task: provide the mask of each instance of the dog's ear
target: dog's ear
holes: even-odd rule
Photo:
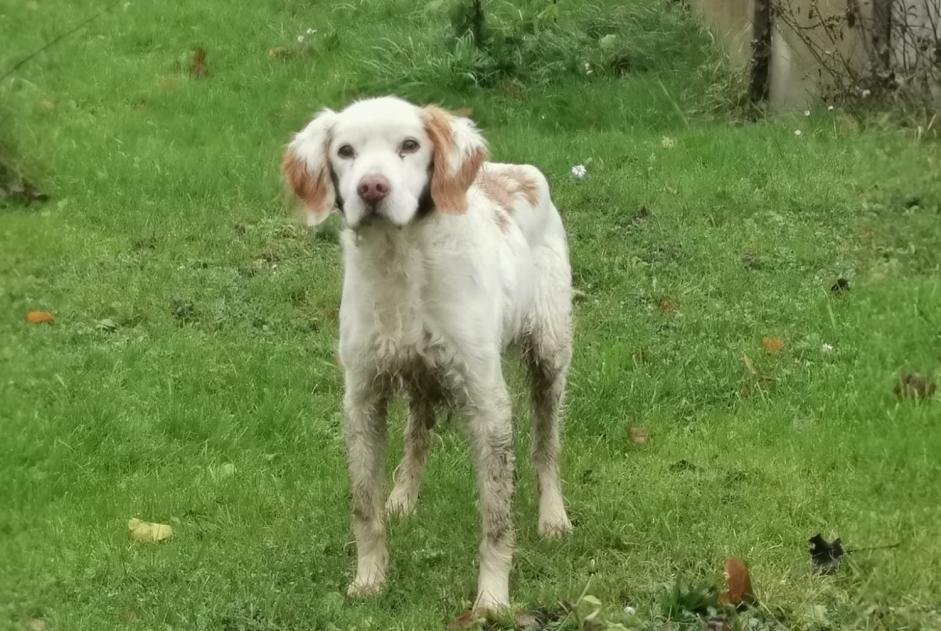
[[[308,225],[317,225],[326,219],[336,203],[336,193],[331,175],[328,156],[331,129],[338,115],[331,110],[324,109],[303,129],[297,133],[288,145],[284,153],[281,166],[285,180],[292,191],[305,204]]]
[[[432,167],[430,189],[431,198],[437,208],[442,212],[459,214],[465,211],[466,203],[465,196],[466,192],[475,179],[479,170],[487,155],[485,141],[472,121],[466,118],[458,117],[436,106],[430,105],[422,109],[425,129],[432,143]]]

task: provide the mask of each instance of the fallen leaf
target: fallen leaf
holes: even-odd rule
[[[830,291],[834,294],[841,294],[850,290],[850,283],[846,278],[840,277],[831,285]]]
[[[470,629],[484,620],[484,616],[479,612],[473,609],[467,609],[455,618],[449,623],[448,628],[451,631],[462,631]]]
[[[471,117],[473,113],[473,109],[469,107],[461,107],[454,110],[454,114],[459,117],[463,117],[467,118]]]
[[[190,68],[190,75],[194,78],[199,79],[207,77],[208,71],[206,65],[206,53],[204,49],[200,47],[195,49],[193,53]]]
[[[286,59],[297,55],[301,49],[289,47],[279,46],[268,49],[267,54],[269,58],[275,60]]]
[[[719,604],[737,606],[741,604],[754,602],[754,595],[749,572],[744,562],[737,558],[731,558],[725,561],[724,575],[726,590],[719,598]]]
[[[901,373],[894,388],[895,395],[900,399],[908,398],[918,400],[922,400],[930,398],[934,393],[936,389],[936,384],[929,376],[917,373]]]
[[[828,543],[820,534],[817,534],[809,539],[809,550],[811,557],[811,563],[814,570],[820,573],[831,573],[836,570],[844,554],[844,550],[840,539],[838,538]]]
[[[662,313],[670,313],[676,310],[677,304],[668,297],[661,297],[658,304],[659,308]]]
[[[638,427],[630,427],[628,430],[628,435],[630,442],[638,445],[642,445],[648,443],[648,433],[645,429]]]
[[[34,324],[51,323],[55,320],[53,316],[49,311],[29,311],[26,316],[27,321]]]
[[[784,346],[784,341],[780,337],[770,336],[763,336],[761,339],[761,346],[767,351],[773,353],[780,351]]]
[[[517,614],[516,621],[516,625],[521,628],[524,629],[532,627],[538,627],[539,622],[535,615],[527,612]]]
[[[36,618],[31,618],[25,622],[25,628],[29,631],[44,631],[47,627],[47,623],[44,619]]]
[[[139,542],[156,543],[169,539],[172,535],[172,529],[169,525],[147,522],[135,518],[128,520],[128,528],[132,539]]]

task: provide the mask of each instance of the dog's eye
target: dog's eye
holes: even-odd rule
[[[419,143],[415,139],[408,138],[403,141],[400,149],[400,153],[413,153],[417,151],[420,147]]]
[[[337,153],[340,158],[348,159],[354,157],[355,152],[352,146],[348,144],[344,144],[338,149]]]

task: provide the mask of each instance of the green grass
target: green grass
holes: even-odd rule
[[[440,45],[446,9],[428,14],[411,2],[205,2],[169,7],[143,2],[124,3],[0,83],[0,132],[23,169],[52,198],[46,204],[0,210],[0,628],[19,629],[36,617],[53,629],[440,629],[469,604],[475,587],[476,507],[467,446],[457,423],[442,423],[415,517],[390,525],[391,575],[387,591],[372,601],[350,602],[341,595],[353,567],[340,422],[341,387],[334,353],[340,274],[335,222],[315,236],[293,222],[276,173],[281,146],[315,109],[376,91],[382,37]],[[694,69],[668,64],[620,78],[563,77],[557,84],[467,92],[413,84],[405,95],[473,108],[497,159],[535,163],[547,172],[570,235],[577,299],[577,339],[564,432],[563,476],[575,532],[561,543],[539,541],[524,399],[517,396],[518,484],[514,507],[518,540],[511,594],[520,607],[549,607],[590,592],[612,610],[636,606],[635,626],[660,629],[674,584],[720,583],[723,560],[736,555],[748,561],[761,607],[752,614],[765,627],[889,629],[941,628],[941,401],[897,401],[891,389],[900,370],[941,374],[941,151],[907,131],[823,111],[747,124],[693,113],[704,109]],[[1,69],[97,8],[92,2],[0,2]],[[848,548],[897,543],[899,548],[853,554],[834,576],[816,576],[809,569],[805,540],[817,532],[842,538]],[[134,516],[173,525],[175,537],[162,545],[134,544],[125,525]],[[197,81],[186,76],[187,51],[206,48],[209,76]],[[272,60],[268,49],[293,46],[307,28],[318,28],[301,55]],[[395,408],[389,470],[401,449],[402,406]],[[27,325],[23,315],[34,308],[53,311],[54,325]],[[627,427],[644,426],[652,437],[645,447],[627,441]],[[786,344],[777,354],[762,350],[762,336],[779,336]],[[576,162],[588,165],[588,179],[575,183],[567,173]],[[828,288],[841,275],[853,288],[837,297]],[[234,476],[217,474],[223,463],[235,464]],[[660,311],[665,296],[676,310]]]

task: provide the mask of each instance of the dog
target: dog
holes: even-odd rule
[[[435,106],[420,107],[393,96],[356,101],[338,113],[324,108],[288,144],[281,163],[285,182],[305,207],[309,224],[319,224],[335,209],[342,217],[343,284],[340,312],[339,357],[344,375],[344,433],[352,500],[352,523],[357,553],[356,573],[347,591],[353,597],[375,594],[384,585],[388,564],[383,515],[409,515],[415,508],[438,406],[450,406],[464,415],[476,472],[481,524],[476,609],[495,609],[509,605],[509,578],[514,540],[511,512],[514,472],[511,407],[501,363],[502,352],[511,344],[519,346],[531,383],[533,451],[539,495],[538,531],[545,537],[559,537],[572,529],[562,497],[559,464],[561,410],[571,354],[571,275],[566,234],[543,174],[536,167],[486,162],[486,143],[473,122]],[[387,404],[399,392],[409,397],[404,452],[390,496],[383,497]]]

